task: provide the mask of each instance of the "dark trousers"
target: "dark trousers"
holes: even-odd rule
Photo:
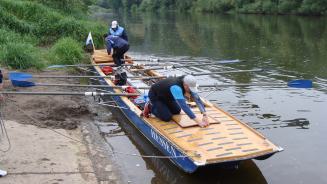
[[[114,62],[117,66],[120,66],[126,62],[123,60],[122,59],[124,58],[124,54],[129,50],[129,45],[126,45],[121,48],[114,48],[113,51],[113,55],[112,55]]]
[[[148,95],[151,103],[151,113],[155,115],[155,116],[163,121],[165,121],[167,122],[171,120],[173,115],[178,114],[181,112],[181,108],[180,107],[176,101],[168,101],[162,100],[156,97],[152,91],[151,92],[151,88]]]

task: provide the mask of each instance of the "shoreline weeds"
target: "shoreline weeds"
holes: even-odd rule
[[[11,150],[5,153],[0,152],[0,168],[8,171],[8,175],[4,177],[0,178],[0,183],[70,183],[74,183],[78,184],[87,183],[124,183],[121,172],[115,163],[114,157],[110,155],[110,148],[102,137],[98,128],[94,123],[104,120],[104,124],[110,121],[111,115],[107,113],[102,115],[97,112],[99,108],[105,108],[100,106],[93,107],[91,100],[84,97],[61,96],[57,97],[25,96],[6,96],[2,111],[11,143]],[[85,89],[59,88],[57,87],[49,89],[42,87],[30,87],[18,89],[22,91],[57,91],[80,90]],[[42,79],[41,82],[54,83],[67,83],[80,82],[77,80],[66,79],[61,81],[52,79]],[[0,147],[3,151],[9,145],[0,132]],[[65,74],[68,72],[62,71],[51,71],[51,74]]]

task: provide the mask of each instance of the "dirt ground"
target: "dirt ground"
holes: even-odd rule
[[[66,130],[76,129],[81,121],[91,121],[93,116],[97,115],[90,112],[87,105],[88,103],[84,96],[53,96],[31,95],[6,95],[3,114],[5,115],[5,119],[9,119],[15,121],[25,124],[32,124],[42,128],[50,127],[51,128],[68,129]],[[66,87],[46,87],[42,86],[26,87],[13,87],[9,85],[5,85],[7,86],[5,90],[30,91],[38,92],[55,91],[67,92],[86,91],[91,89]],[[34,80],[35,83],[54,83],[77,84],[81,81],[77,79],[61,79],[44,78],[40,79]],[[53,71],[33,73],[33,75],[67,75],[71,74],[64,70],[57,70]],[[30,121],[31,118],[38,121]],[[27,118],[27,116],[31,117]]]
[[[2,118],[7,122],[9,134],[12,140],[12,154],[0,153],[0,164],[3,169],[7,169],[8,173],[7,180],[0,180],[10,183],[14,183],[21,180],[20,176],[27,173],[33,180],[22,182],[23,183],[33,182],[42,183],[48,183],[38,181],[37,175],[43,180],[52,179],[53,170],[56,170],[55,165],[64,165],[70,163],[80,165],[90,168],[87,172],[94,175],[98,183],[124,183],[120,177],[119,171],[116,168],[114,162],[106,150],[106,144],[101,136],[97,126],[95,126],[96,122],[109,123],[113,121],[111,114],[107,108],[97,105],[95,101],[91,97],[79,96],[53,96],[31,95],[5,95],[3,103],[1,105]],[[42,86],[28,87],[14,87],[9,85],[6,80],[4,91],[63,92],[73,92],[92,91],[92,89],[83,88],[61,87],[46,87]],[[83,170],[67,167],[63,167],[63,172],[59,168],[58,178],[60,174],[82,173],[82,179],[71,178],[67,180],[53,183],[90,183],[89,180],[83,179]],[[29,158],[28,153],[30,157],[29,163],[39,162],[46,155],[54,160],[59,160],[54,164],[43,166],[49,169],[48,173],[39,172],[41,165],[27,164],[31,168],[27,171],[20,168],[27,168],[25,159]],[[38,83],[85,84],[86,80],[72,79],[65,79],[44,78],[32,80]],[[35,75],[70,75],[77,74],[64,70],[51,70],[53,71],[31,72],[27,72]],[[54,147],[44,151],[44,146],[57,144],[72,149],[71,151]],[[86,149],[85,156],[81,159],[80,151]],[[72,158],[64,156],[66,151],[70,153]],[[33,141],[30,141],[30,136],[39,135],[40,138],[33,137]],[[83,72],[76,75],[86,75]],[[31,169],[38,171],[30,173]],[[63,154],[56,154],[57,150]],[[22,156],[26,153],[28,155]]]

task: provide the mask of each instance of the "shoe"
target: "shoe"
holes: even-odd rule
[[[150,112],[151,114],[150,109],[151,107],[149,102],[147,102],[144,107],[142,115],[147,118],[151,117],[150,116]]]
[[[3,170],[0,170],[0,177],[6,176],[7,175],[7,171]]]

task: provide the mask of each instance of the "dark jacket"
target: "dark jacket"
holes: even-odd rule
[[[183,94],[185,94],[184,88],[183,85],[183,76],[179,77],[170,77],[166,79],[164,79],[156,83],[151,86],[150,90],[158,100],[169,101],[173,101],[175,100],[170,90],[170,87],[176,85],[180,87],[183,91]]]
[[[129,46],[129,43],[125,40],[117,36],[110,35],[105,39],[106,41],[106,46],[108,51],[112,50],[111,49],[111,48],[115,49],[119,49]]]

